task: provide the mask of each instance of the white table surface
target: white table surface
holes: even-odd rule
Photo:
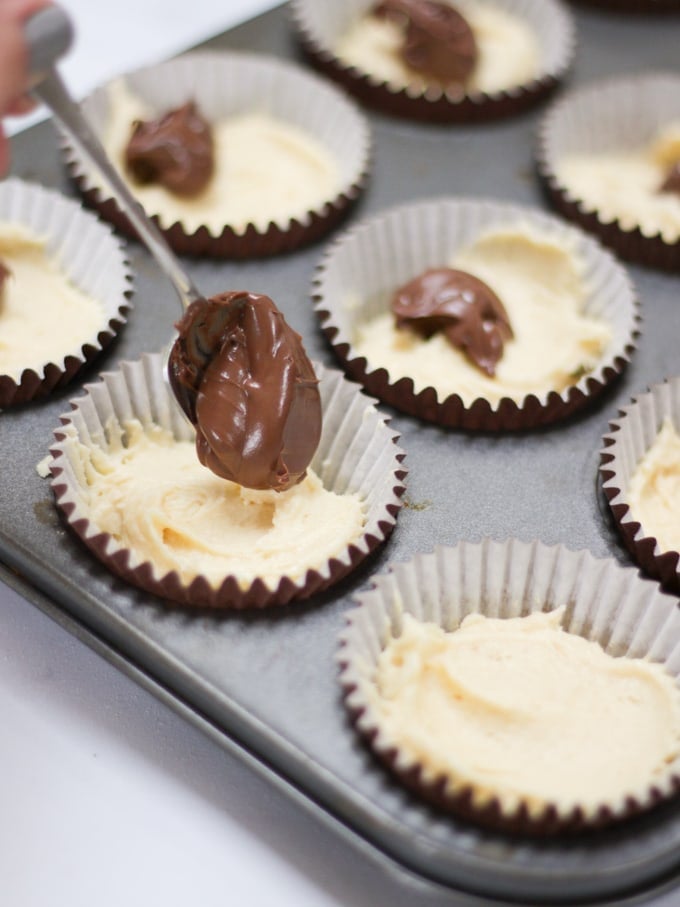
[[[0,904],[4,907],[120,907],[124,905],[216,907],[223,905],[321,907],[356,905],[471,904],[471,900],[425,894],[418,884],[393,880],[378,864],[364,858],[245,766],[13,591],[0,582]],[[76,21],[77,44],[60,69],[77,97],[111,76],[175,53],[275,4],[265,0],[61,0]],[[8,124],[11,133],[44,114]]]

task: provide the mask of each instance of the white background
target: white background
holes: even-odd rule
[[[363,859],[269,785],[40,612],[0,583],[0,904],[4,907],[128,907],[132,905],[214,907],[221,905],[323,907],[334,905],[374,905],[453,904],[448,896],[434,898],[389,878],[376,864]],[[273,5],[263,0],[61,0],[76,21],[77,45],[59,68],[77,97],[111,76],[175,53]],[[9,123],[12,132],[31,121]]]

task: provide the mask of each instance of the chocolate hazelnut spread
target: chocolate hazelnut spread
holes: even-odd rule
[[[405,63],[428,78],[443,84],[464,83],[470,75],[477,61],[478,51],[474,34],[465,18],[452,6],[432,0],[383,0],[374,7],[374,14],[404,24],[404,42],[401,54]]]
[[[400,288],[394,294],[391,305],[398,327],[408,327],[427,337],[441,331],[453,346],[462,350],[471,362],[488,375],[494,377],[496,364],[503,354],[504,342],[512,337],[513,333],[503,304],[487,284],[467,272],[450,268],[429,269]]]
[[[680,195],[680,160],[677,161],[670,167],[660,188],[660,192],[670,192]]]
[[[184,196],[198,195],[208,184],[214,172],[214,145],[211,127],[197,109],[193,101],[167,113],[157,120],[135,122],[125,154],[125,163],[133,178],[140,184],[158,183],[177,195]]]
[[[194,302],[177,325],[179,335],[172,348],[169,363],[170,381],[178,401],[196,429],[196,447],[199,460],[215,474],[249,488],[282,491],[302,481],[318,445],[321,431],[321,404],[315,371],[304,350],[300,336],[287,325],[282,314],[268,296],[235,291]]]

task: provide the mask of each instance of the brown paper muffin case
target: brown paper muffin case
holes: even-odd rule
[[[657,782],[614,803],[603,802],[591,813],[580,807],[568,812],[553,803],[538,813],[522,803],[510,811],[497,796],[479,804],[472,790],[426,771],[383,730],[370,698],[377,658],[391,635],[400,635],[404,613],[424,622],[432,622],[448,631],[455,630],[469,613],[477,613],[496,618],[512,618],[565,606],[562,629],[598,642],[609,655],[650,659],[664,664],[676,681],[680,682],[680,613],[675,599],[661,593],[656,585],[641,578],[635,569],[623,567],[612,559],[601,560],[586,551],[572,551],[563,546],[548,546],[538,541],[525,542],[514,539],[499,541],[486,539],[479,543],[461,542],[453,547],[437,547],[433,552],[416,554],[411,561],[392,565],[387,573],[375,577],[373,587],[357,596],[358,607],[348,614],[337,657],[346,705],[357,730],[380,761],[405,785],[438,807],[486,826],[529,834],[544,835],[599,827],[648,809],[680,790],[680,757],[676,758]]]
[[[537,77],[528,83],[492,93],[477,92],[468,94],[458,91],[398,89],[338,59],[333,51],[336,41],[349,25],[373,6],[373,0],[347,0],[341,4],[330,0],[291,0],[290,10],[293,27],[304,54],[316,68],[340,84],[367,106],[395,116],[434,122],[481,122],[516,115],[535,105],[549,94],[566,75],[575,52],[575,27],[569,11],[559,0],[494,0],[494,5],[528,22],[537,34],[542,50],[541,68]]]
[[[564,419],[584,407],[623,371],[635,346],[639,325],[638,303],[627,273],[605,249],[581,232],[538,210],[484,199],[453,198],[421,201],[392,209],[351,228],[331,244],[315,272],[313,287],[314,305],[323,330],[349,375],[382,401],[407,414],[448,427],[477,431],[512,431],[548,425]],[[585,312],[603,318],[612,326],[612,339],[598,367],[561,393],[551,391],[539,397],[531,393],[520,402],[504,397],[495,407],[482,398],[466,405],[456,393],[440,401],[432,386],[417,393],[410,378],[392,378],[384,367],[356,355],[352,344],[356,324],[386,309],[391,291],[429,267],[442,266],[450,261],[454,253],[488,230],[520,225],[534,226],[547,237],[568,241],[585,264],[583,279],[590,290]],[[343,303],[349,292],[363,300],[351,309]]]
[[[136,418],[144,425],[156,424],[171,431],[178,440],[193,439],[193,430],[175,402],[164,376],[164,360],[161,354],[145,354],[140,360],[122,363],[118,372],[104,373],[100,383],[85,386],[85,395],[70,402],[74,411],[63,415],[51,451],[52,485],[56,502],[70,526],[108,569],[130,583],[156,595],[189,606],[217,609],[257,608],[306,598],[342,579],[389,536],[395,524],[405,486],[404,452],[396,445],[397,436],[367,397],[338,371],[315,365],[319,377],[324,417],[321,441],[311,465],[326,487],[338,493],[358,493],[366,509],[363,535],[320,569],[310,570],[301,578],[282,577],[275,589],[258,579],[243,589],[234,576],[226,576],[219,587],[214,587],[202,576],[185,586],[175,572],[163,575],[149,562],[141,563],[134,553],[103,532],[90,520],[76,444],[107,447],[110,425]]]
[[[325,200],[301,218],[291,218],[285,225],[271,222],[264,231],[250,223],[243,232],[226,223],[220,233],[215,235],[206,225],[189,232],[182,223],[161,224],[152,211],[147,212],[161,229],[172,248],[180,254],[221,258],[248,259],[285,253],[317,240],[338,225],[360,195],[367,181],[370,164],[370,130],[367,122],[355,105],[333,86],[295,65],[266,55],[235,52],[196,52],[127,74],[124,79],[130,90],[160,114],[193,98],[210,122],[251,110],[269,113],[306,131],[332,153],[340,168],[340,186],[335,196]],[[135,235],[133,227],[67,136],[62,135],[62,148],[68,170],[87,202],[127,235]],[[102,86],[83,100],[83,110],[97,134],[103,135],[110,107],[107,86]]]
[[[46,362],[40,370],[25,368],[18,381],[13,375],[0,374],[0,409],[23,404],[42,397],[71,381],[83,367],[108,346],[127,321],[132,289],[132,277],[123,246],[108,227],[74,201],[55,191],[14,178],[8,178],[0,183],[0,222],[21,226],[46,239],[46,252],[55,257],[73,284],[99,301],[104,309],[100,331],[81,347],[75,348],[58,361]]]
[[[661,582],[664,588],[675,594],[680,594],[680,551],[662,551],[655,536],[645,534],[645,529],[632,517],[628,500],[629,485],[638,463],[652,445],[666,418],[670,418],[676,428],[680,425],[680,377],[675,377],[654,386],[646,393],[640,395],[620,411],[618,418],[610,422],[610,429],[603,439],[600,470],[602,486],[623,541],[635,562],[648,574]]]
[[[680,119],[680,76],[676,73],[646,73],[640,75],[615,78],[589,84],[562,97],[548,111],[539,128],[536,155],[537,168],[550,202],[563,215],[596,236],[625,260],[664,270],[680,271],[680,240],[667,243],[660,234],[647,235],[639,228],[625,229],[617,219],[608,220],[589,204],[575,196],[557,177],[557,163],[564,154],[633,148],[646,144],[663,126]]]

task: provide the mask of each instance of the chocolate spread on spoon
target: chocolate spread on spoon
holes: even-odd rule
[[[321,406],[317,378],[297,333],[288,326],[269,296],[233,291],[193,302],[177,325],[179,335],[172,348],[169,361],[169,377],[175,396],[196,429],[196,447],[199,460],[216,474],[250,488],[282,491],[301,481],[318,445],[321,431]]]
[[[135,122],[125,154],[125,163],[134,180],[141,185],[158,183],[177,195],[190,196],[199,194],[208,184],[214,172],[214,150],[212,132],[209,124],[201,115],[192,101],[168,113],[156,120]]]
[[[680,194],[680,161],[676,161],[669,169],[661,186],[659,191]]]
[[[408,327],[425,337],[441,331],[453,346],[462,350],[471,362],[492,378],[495,374],[496,365],[503,353],[504,344],[513,334],[506,311],[496,294],[483,281],[464,271],[448,268],[429,269],[400,288],[394,294],[391,305],[398,327]]]
[[[407,65],[429,79],[443,84],[464,83],[470,75],[477,61],[478,52],[474,33],[465,19],[457,10],[447,4],[428,0],[382,0],[372,9],[375,15],[391,19],[404,27],[404,42],[401,52],[402,58]]]

